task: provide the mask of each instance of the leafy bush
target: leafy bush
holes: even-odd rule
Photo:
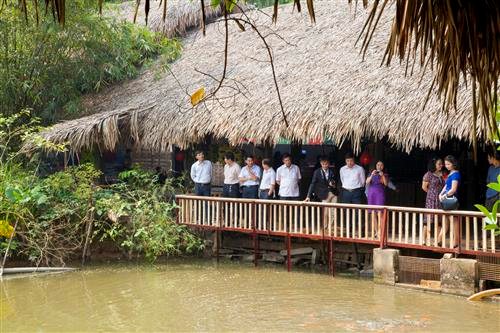
[[[52,150],[62,150],[64,147],[54,146],[36,137],[37,121],[27,111],[7,117],[0,115],[0,254],[4,254],[9,247],[9,254],[28,259],[36,263],[64,265],[67,259],[83,252],[85,245],[94,239],[99,241],[110,239],[131,256],[135,254],[143,254],[150,260],[155,260],[158,256],[194,252],[202,248],[202,242],[186,228],[175,223],[174,218],[175,204],[173,200],[175,193],[179,191],[182,180],[167,179],[166,184],[160,184],[157,175],[135,169],[120,174],[121,182],[106,188],[96,185],[101,173],[91,164],[84,164],[68,168],[42,178],[37,171],[37,158],[33,158],[29,163],[19,151],[12,148],[11,144],[29,138],[33,142]]]
[[[96,211],[99,216],[103,217],[99,223],[94,235],[101,235],[99,239],[110,239],[114,241],[131,256],[134,253],[139,254],[143,253],[151,262],[161,255],[170,255],[195,252],[202,249],[203,243],[184,226],[176,224],[174,220],[174,214],[176,206],[173,201],[174,195],[182,181],[171,179],[167,179],[164,184],[160,184],[157,176],[151,173],[136,168],[120,174],[121,182],[99,192],[96,202]]]
[[[32,11],[28,11],[31,15],[26,23],[24,15],[16,6],[6,5],[0,12],[0,35],[3,39],[0,43],[0,113],[7,115],[13,114],[24,108],[29,108],[46,124],[51,123],[61,117],[60,111],[63,107],[68,116],[79,111],[79,99],[82,94],[97,91],[113,82],[133,77],[137,74],[138,68],[154,57],[162,55],[165,63],[174,59],[180,54],[180,45],[177,41],[164,38],[143,27],[108,17],[99,17],[93,7],[85,6],[86,0],[67,1],[68,10],[73,14],[68,16],[64,28],[54,22],[51,15],[41,15],[38,25]]]

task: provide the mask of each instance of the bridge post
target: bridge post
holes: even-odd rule
[[[287,269],[289,273],[291,270],[291,238],[289,233],[287,233],[286,238],[287,256]]]
[[[381,227],[380,228],[380,236],[379,234],[380,240],[380,249],[384,249],[386,247],[387,243],[387,216],[388,216],[387,212],[387,208],[384,208],[383,212],[382,223]]]
[[[335,276],[335,270],[334,251],[334,242],[332,238],[330,238],[328,242],[328,257],[329,271],[330,275]]]
[[[256,267],[258,266],[258,262],[259,244],[259,235],[255,232],[253,233],[254,249],[254,266]]]

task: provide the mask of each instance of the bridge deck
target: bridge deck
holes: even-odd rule
[[[177,219],[178,223],[203,228],[226,231],[235,231],[257,235],[262,234],[279,236],[315,239],[335,241],[372,244],[382,247],[412,248],[437,252],[448,252],[460,254],[483,255],[500,257],[500,236],[495,236],[493,231],[484,230],[485,223],[481,212],[463,211],[449,211],[404,207],[357,205],[293,201],[236,199],[212,197],[203,197],[188,195],[180,195],[176,197],[178,206]],[[440,233],[441,228],[446,231]]]

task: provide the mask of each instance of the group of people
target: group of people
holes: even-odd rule
[[[324,202],[334,202],[360,204],[366,201],[368,205],[383,206],[386,202],[386,188],[396,189],[391,181],[382,161],[377,162],[374,169],[367,175],[364,168],[356,164],[353,154],[349,153],[345,155],[345,165],[340,168],[338,177],[328,158],[324,156],[319,157],[320,168],[314,171],[307,193],[305,201],[310,201],[314,198]],[[282,155],[282,165],[274,170],[270,159],[263,159],[261,163],[262,168],[256,164],[253,156],[249,155],[245,160],[245,166],[240,167],[236,161],[233,153],[229,152],[225,156],[223,197],[238,198],[300,200],[300,190],[299,186],[302,176],[299,167],[292,163],[292,157],[288,154]],[[422,188],[426,195],[425,207],[432,209],[443,209],[449,206],[453,209],[458,209],[458,191],[461,180],[457,159],[451,155],[447,155],[444,159],[434,158],[429,161],[427,173],[423,177]],[[195,185],[195,194],[201,196],[211,196],[212,163],[206,159],[203,151],[196,151],[196,161],[191,167],[191,177]],[[493,149],[488,156],[490,167],[488,171],[487,182],[496,182],[500,172],[500,153]],[[486,194],[486,205],[489,209],[499,197],[499,193],[488,187]],[[453,197],[453,202],[451,206],[445,203]]]
[[[300,200],[300,189],[299,185],[302,177],[299,167],[292,163],[292,157],[288,154],[282,154],[282,165],[274,170],[270,159],[263,159],[261,163],[262,168],[255,163],[254,157],[250,155],[245,158],[245,166],[240,167],[236,161],[233,153],[229,152],[225,156],[223,196],[233,198],[273,199],[278,198],[282,200]],[[353,154],[346,154],[345,159],[346,165],[340,169],[340,182],[327,157],[321,156],[319,160],[321,167],[315,170],[309,187],[305,201],[309,201],[315,198],[325,202],[336,202],[360,204],[364,201],[365,188],[369,204],[378,205],[385,205],[385,187],[390,186],[390,180],[384,169],[384,164],[380,161],[376,164],[376,168],[366,178],[364,169],[355,163]],[[191,168],[191,177],[195,185],[195,194],[201,196],[211,196],[212,163],[206,159],[203,151],[196,151],[196,161]]]

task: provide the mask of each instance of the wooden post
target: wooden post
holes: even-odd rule
[[[333,239],[330,238],[328,244],[328,256],[329,272],[332,277],[335,275],[335,271],[334,252],[334,243]]]
[[[289,273],[291,270],[291,238],[289,234],[287,233],[286,239],[287,255],[287,269]]]
[[[387,219],[388,213],[386,208],[384,208],[382,218],[380,230],[380,236],[379,234],[380,242],[380,248],[382,249],[386,247],[387,241],[387,233],[388,235],[387,228],[387,223],[388,217]]]

